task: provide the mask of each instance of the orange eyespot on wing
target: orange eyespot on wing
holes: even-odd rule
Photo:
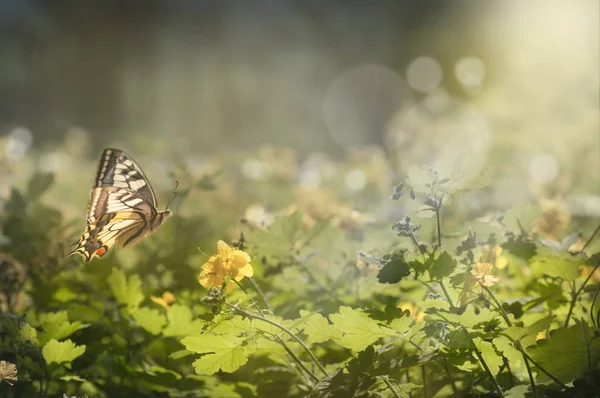
[[[101,247],[95,251],[96,255],[101,256],[102,256],[106,253],[106,249],[103,247]]]

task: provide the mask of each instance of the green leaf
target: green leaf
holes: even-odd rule
[[[432,279],[439,280],[450,275],[456,267],[457,262],[453,259],[451,255],[444,251],[433,263],[432,267],[429,269],[429,273]]]
[[[230,373],[235,371],[246,363],[248,358],[246,353],[242,345],[245,339],[241,338],[218,336],[220,335],[202,335],[200,336],[190,336],[181,340],[181,343],[185,345],[188,350],[198,353],[207,354],[196,360],[193,365],[197,374],[208,375],[221,371]]]
[[[50,364],[55,362],[59,364],[61,363],[70,362],[82,355],[86,349],[85,345],[76,346],[70,339],[63,342],[59,342],[53,339],[44,345],[42,352],[44,358],[47,364]]]
[[[26,339],[32,343],[36,344],[37,345],[38,343],[37,332],[35,328],[28,324],[26,324],[22,327],[21,331],[21,335]]]
[[[416,390],[422,389],[423,385],[419,385],[412,383],[406,383],[406,382],[399,385],[395,385],[395,390],[399,393],[401,397],[409,397],[411,393],[415,391]]]
[[[163,331],[163,336],[183,336],[196,334],[202,332],[205,324],[204,320],[197,319],[193,319],[192,311],[186,306],[179,304],[173,304],[167,312],[168,326]]]
[[[541,319],[535,322],[531,325],[525,328],[514,326],[507,328],[504,334],[514,341],[520,340],[524,348],[536,342],[536,337],[538,333],[545,330],[549,328],[554,318],[553,316],[549,316]]]
[[[529,241],[519,238],[510,240],[502,244],[501,247],[509,253],[516,257],[529,261],[537,252],[537,246]]]
[[[36,172],[29,181],[27,193],[27,200],[34,201],[40,198],[43,193],[53,184],[54,180],[54,173]]]
[[[155,309],[145,308],[137,308],[132,310],[131,314],[135,321],[144,329],[150,333],[154,335],[160,334],[162,329],[167,322],[165,316]]]
[[[252,320],[252,325],[255,330],[262,331],[272,335],[276,335],[282,333],[282,330],[278,327],[264,321],[257,319]],[[273,315],[266,316],[266,318],[273,322],[283,326],[292,322],[285,320],[281,317]]]
[[[514,387],[505,392],[505,397],[508,398],[526,398],[528,393],[530,389],[529,385],[520,385],[515,387]]]
[[[82,382],[86,382],[87,380],[76,375],[68,375],[60,377],[60,381],[61,380],[69,382],[73,381]]]
[[[304,317],[311,315],[304,323],[304,332],[307,336],[307,343],[312,344],[325,342],[330,339],[336,339],[342,337],[342,332],[338,329],[329,323],[327,319],[319,313],[311,314],[309,311],[301,310],[300,315]]]
[[[442,312],[438,316],[435,312],[431,316],[460,326],[473,327],[478,324],[490,321],[498,317],[498,313],[495,311],[491,311],[486,308],[481,308],[477,314],[473,307],[469,306],[462,314],[458,314]]]
[[[399,337],[395,331],[389,328],[380,326],[377,321],[370,318],[362,311],[353,309],[349,307],[341,306],[339,312],[331,315],[329,317],[333,324],[343,332],[342,337],[335,339],[339,344],[354,351],[362,351],[369,345],[375,343],[380,337]]]
[[[508,361],[512,365],[518,366],[523,360],[523,355],[515,348],[511,340],[505,336],[500,336],[493,339],[493,344],[502,354]]]
[[[410,274],[410,267],[406,261],[404,260],[404,256],[403,252],[394,252],[386,262],[384,266],[379,271],[377,275],[378,281],[381,283],[387,283],[394,284],[399,282],[403,278]]]
[[[183,358],[187,356],[195,354],[193,352],[186,350],[188,349],[182,349],[184,350],[179,350],[171,353],[169,356],[169,358],[177,360],[175,359],[178,359]]]
[[[539,210],[531,205],[529,202],[520,202],[515,205],[504,214],[503,222],[510,231],[516,234],[520,234],[521,230],[521,226],[526,232],[529,232],[533,226],[539,214]]]
[[[407,315],[397,318],[393,319],[389,326],[391,328],[398,332],[400,334],[405,334],[408,332],[413,321],[411,317]]]
[[[588,328],[587,324],[580,323],[574,325],[569,328],[560,328],[551,332],[548,339],[538,341],[537,346],[529,349],[530,354],[545,370],[564,383],[568,383],[577,378],[590,371],[589,364],[597,364],[600,360],[600,338],[593,339],[593,331]],[[538,375],[538,381],[549,381],[550,379],[544,374],[540,372]]]
[[[579,267],[581,264],[581,260],[576,257],[572,256],[568,253],[561,253],[561,254],[553,252],[549,249],[541,250],[543,252],[531,258],[531,266],[535,273],[535,274],[540,276],[544,274],[554,277],[558,277],[569,282],[575,280],[579,274]]]
[[[483,360],[486,364],[491,372],[494,376],[498,374],[500,367],[503,363],[502,357],[497,354],[492,343],[485,341],[480,338],[473,338],[473,342],[477,348],[480,353]]]
[[[429,168],[425,167],[419,167],[411,164],[407,173],[407,183],[412,187],[414,191],[421,193],[428,193],[432,190],[430,188],[434,181],[434,176],[430,172]]]
[[[119,304],[127,305],[128,308],[137,308],[144,298],[141,288],[141,281],[139,275],[132,275],[128,281],[124,273],[119,269],[114,266],[108,280],[109,286],[114,296]]]
[[[70,322],[68,320],[66,310],[54,313],[48,313],[40,314],[40,325],[43,330],[39,336],[39,340],[42,345],[52,339],[61,340],[67,337],[73,333],[88,326],[78,321]]]
[[[328,218],[323,220],[319,220],[316,224],[299,238],[299,243],[300,241],[301,246],[305,246],[309,244],[316,238],[322,234],[330,225],[330,218]]]
[[[242,333],[246,333],[252,329],[251,323],[250,319],[239,316],[235,316],[219,323],[213,327],[208,329],[211,334],[214,334],[236,336],[240,335]]]

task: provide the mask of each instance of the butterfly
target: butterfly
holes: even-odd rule
[[[116,149],[108,148],[103,152],[98,169],[95,186],[91,191],[88,207],[86,231],[80,237],[75,247],[67,256],[77,253],[83,256],[85,262],[90,262],[95,256],[102,257],[112,247],[116,244],[121,247],[131,246],[138,242],[159,227],[172,214],[171,210],[158,211],[156,198],[150,183],[134,160],[122,151]]]

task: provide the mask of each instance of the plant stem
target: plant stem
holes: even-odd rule
[[[543,373],[546,375],[562,388],[566,390],[567,386],[542,367],[526,353],[524,353],[527,359]]]
[[[423,387],[423,394],[424,398],[427,398],[428,396],[427,385],[426,370],[424,365],[421,365],[421,371]]]
[[[577,254],[582,253],[593,240],[597,233],[600,232],[600,225],[598,225],[598,226],[594,231],[588,240],[587,240],[582,248]]]
[[[435,209],[436,210],[437,230],[438,246],[441,250],[442,245],[441,234],[441,223],[440,216],[442,204],[442,199],[443,201],[444,194],[442,194],[437,205]]]
[[[525,365],[527,370],[530,383],[532,390],[533,396],[537,398],[537,389],[529,361],[529,357],[522,346],[519,340],[515,344],[516,348],[520,351],[523,357]]]
[[[442,280],[441,281],[440,279],[439,284],[443,292],[446,299],[450,305],[451,309],[455,307],[450,297],[449,293]]]
[[[228,303],[224,303],[229,307],[236,311],[241,313],[246,316],[250,318],[260,320],[278,328],[293,338],[296,342],[300,344],[320,370],[326,378],[329,375],[323,366],[312,352],[300,338],[283,326],[277,323],[270,320],[263,316],[258,316]]]
[[[578,290],[575,293],[575,282],[573,282],[573,292],[571,301],[567,316],[565,322],[564,327],[567,327],[575,305],[577,299],[595,272],[600,266],[600,261],[599,261],[592,270]]]
[[[295,355],[283,340],[280,336],[276,335],[275,338],[279,344],[283,345],[282,346],[286,351],[300,367],[303,371],[311,377],[315,382],[319,382],[319,378],[305,366],[301,360]]]
[[[530,365],[528,361],[528,357],[525,351],[520,342],[521,341],[516,341],[515,346],[519,352],[520,351],[527,369],[529,379],[534,397],[537,397],[537,394],[535,380],[532,373]],[[504,310],[502,306],[495,296],[487,286],[480,284],[481,286],[494,302],[506,323],[509,327],[513,326],[510,319]]]
[[[247,278],[253,286],[255,290],[263,302],[267,309],[271,312],[273,312],[272,307],[271,307],[262,290],[256,281],[252,278]]]
[[[511,321],[510,319],[504,310],[502,306],[495,296],[488,287],[481,284],[480,283],[481,286],[492,299],[496,305],[500,313],[505,321],[509,327],[513,326]]]
[[[491,372],[487,364],[484,360],[482,356],[472,339],[470,339],[472,345],[474,349],[474,351],[476,355],[486,372],[490,377],[497,393],[502,397],[504,397],[504,395],[501,388],[493,374]]]
[[[402,398],[394,388],[387,378],[388,377],[378,376],[381,380],[383,380],[387,387],[392,393],[396,398]]]
[[[442,363],[444,370],[448,377],[450,381],[454,396],[459,396],[459,392],[456,385],[454,380],[450,372],[446,359],[442,354],[440,357],[440,362]]]

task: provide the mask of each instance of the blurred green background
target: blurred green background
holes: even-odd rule
[[[266,166],[276,169],[283,156],[276,150],[266,158],[263,151],[284,146],[293,151],[294,181],[314,186],[314,152],[339,160],[351,152],[382,160],[386,164],[380,172],[392,183],[411,163],[431,165],[443,173],[454,168],[457,160],[466,161],[467,180],[487,172],[494,184],[490,203],[503,209],[522,199],[541,196],[566,198],[570,213],[600,216],[599,57],[599,3],[595,1],[464,1],[442,2],[396,1],[158,1],[81,1],[1,0],[0,9],[0,197],[7,197],[10,185],[22,183],[34,170],[55,171],[62,191],[51,198],[73,200],[78,210],[87,195],[98,157],[104,147],[112,146],[127,150],[147,172],[157,189],[170,190],[174,163],[184,164],[197,179],[214,168],[207,164],[235,159],[246,175],[262,178]],[[351,192],[361,189],[361,183],[345,187]],[[357,174],[345,177],[355,182]]]

